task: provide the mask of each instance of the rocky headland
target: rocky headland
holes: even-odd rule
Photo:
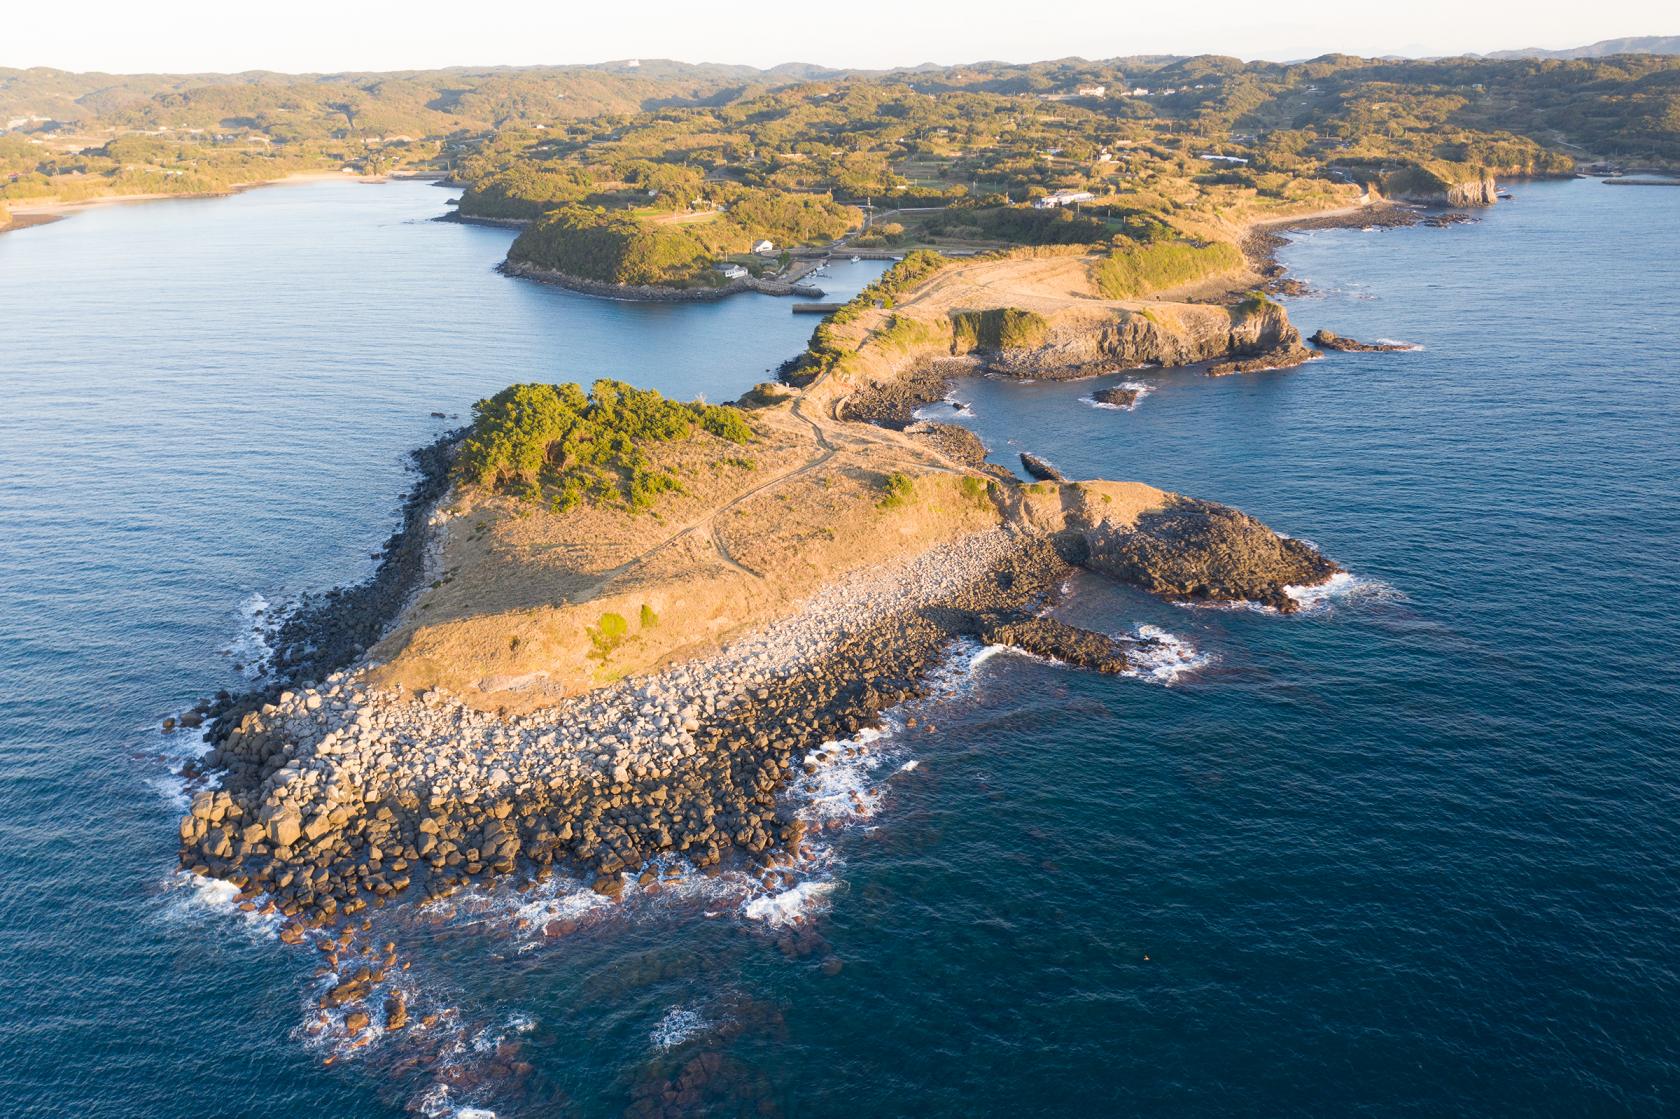
[[[636,448],[636,470],[676,482],[641,510],[603,498],[558,511],[462,475],[459,457],[484,422],[422,453],[420,480],[372,582],[309,600],[278,627],[267,689],[201,706],[213,718],[203,770],[218,775],[181,821],[182,866],[233,884],[246,900],[286,916],[288,938],[388,902],[434,898],[493,877],[580,873],[611,897],[632,881],[731,866],[771,881],[801,858],[807,823],[787,794],[794,781],[861,745],[847,740],[922,691],[955,640],[976,639],[1108,673],[1124,672],[1149,642],[1091,631],[1049,614],[1071,573],[1082,568],[1178,602],[1257,602],[1287,613],[1297,608],[1289,588],[1322,583],[1338,570],[1329,559],[1234,510],[1127,481],[1019,481],[984,463],[984,446],[950,424],[871,423],[899,379],[915,385],[932,360],[1006,369],[1088,370],[1117,360],[1200,359],[1300,343],[1277,305],[1086,306],[1042,294],[1042,310],[1004,316],[1034,346],[988,348],[990,319],[953,319],[950,299],[971,299],[975,288],[944,274],[864,317],[847,362],[821,372],[802,388],[761,385],[732,409],[697,412],[718,424]]]

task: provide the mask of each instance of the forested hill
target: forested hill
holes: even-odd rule
[[[235,74],[116,75],[37,68],[25,70],[0,68],[0,124],[54,122],[65,128],[107,127],[141,129],[225,128],[235,124],[287,134],[358,127],[373,133],[432,136],[532,122],[641,111],[672,103],[738,95],[746,89],[835,76],[840,72],[804,64],[789,64],[771,69],[651,60],[630,60],[580,66],[453,68],[439,70],[295,75],[258,71]]]
[[[595,65],[315,75],[99,75],[46,70],[0,70],[0,200],[19,202],[155,193],[201,193],[305,170],[444,173],[470,186],[464,210],[490,217],[530,219],[567,204],[687,212],[736,204],[727,185],[821,194],[846,203],[890,196],[899,206],[989,195],[1018,204],[1048,190],[1110,188],[1116,175],[1134,182],[1158,165],[1218,156],[1226,184],[1275,194],[1302,177],[1369,182],[1406,170],[1406,182],[1567,171],[1577,160],[1605,158],[1644,164],[1680,164],[1680,58],[1627,54],[1589,60],[1463,58],[1401,62],[1334,55],[1290,65],[1205,56],[927,66],[875,74],[794,63],[769,69],[634,59]]]
[[[1603,40],[1585,46],[1555,50],[1536,48],[1489,53],[1486,57],[1494,59],[1549,58],[1554,59],[1591,59],[1623,54],[1635,54],[1680,55],[1680,36],[1643,36]]]

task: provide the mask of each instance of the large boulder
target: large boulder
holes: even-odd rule
[[[303,823],[298,809],[292,805],[270,804],[261,815],[261,822],[271,843],[277,846],[290,847],[296,843],[302,832]]]

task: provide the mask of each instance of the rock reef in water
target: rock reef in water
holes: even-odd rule
[[[1131,526],[1092,534],[1084,565],[1134,586],[1173,600],[1193,602],[1256,602],[1288,614],[1300,605],[1287,593],[1289,587],[1321,584],[1341,569],[1306,543],[1278,535],[1255,519],[1227,506],[1179,497],[1162,508],[1142,513]]]
[[[1134,407],[1140,397],[1140,390],[1134,388],[1120,387],[1111,387],[1097,390],[1092,393],[1092,399],[1098,403],[1111,405],[1116,407],[1129,408]]]
[[[1400,352],[1415,349],[1412,344],[1401,342],[1386,342],[1366,343],[1342,336],[1325,329],[1319,329],[1309,340],[1315,347],[1343,352]]]

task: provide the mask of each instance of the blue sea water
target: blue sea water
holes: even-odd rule
[[[1134,478],[1234,505],[1318,544],[1355,574],[1350,588],[1298,616],[1173,607],[1081,577],[1063,611],[1117,632],[1153,625],[1194,649],[1195,666],[1167,685],[958,650],[944,694],[903,715],[859,784],[881,793],[870,819],[837,832],[797,933],[717,897],[642,899],[551,940],[518,927],[516,905],[388,918],[425,1004],[446,1007],[449,1044],[414,1057],[390,1040],[332,1063],[306,1035],[315,959],[174,876],[178,803],[169,773],[187,743],[157,731],[160,716],[237,679],[250,605],[361,575],[394,521],[404,453],[511,379],[615,375],[683,395],[734,396],[800,347],[812,323],[765,297],[690,308],[593,300],[495,275],[507,233],[431,222],[445,195],[421,184],[286,186],[215,200],[110,208],[0,237],[0,525],[0,1097],[17,1116],[398,1115],[474,1104],[507,1115],[1663,1114],[1680,1105],[1680,559],[1680,191],[1532,183],[1471,226],[1302,235],[1282,258],[1316,293],[1289,303],[1300,326],[1419,343],[1416,353],[1335,355],[1292,372],[1212,379],[1190,370],[1115,375],[1151,388],[1130,413],[1084,404],[1093,384],[962,383],[956,393],[1001,463],[1030,448],[1076,475]],[[873,273],[838,267],[841,296]]]

